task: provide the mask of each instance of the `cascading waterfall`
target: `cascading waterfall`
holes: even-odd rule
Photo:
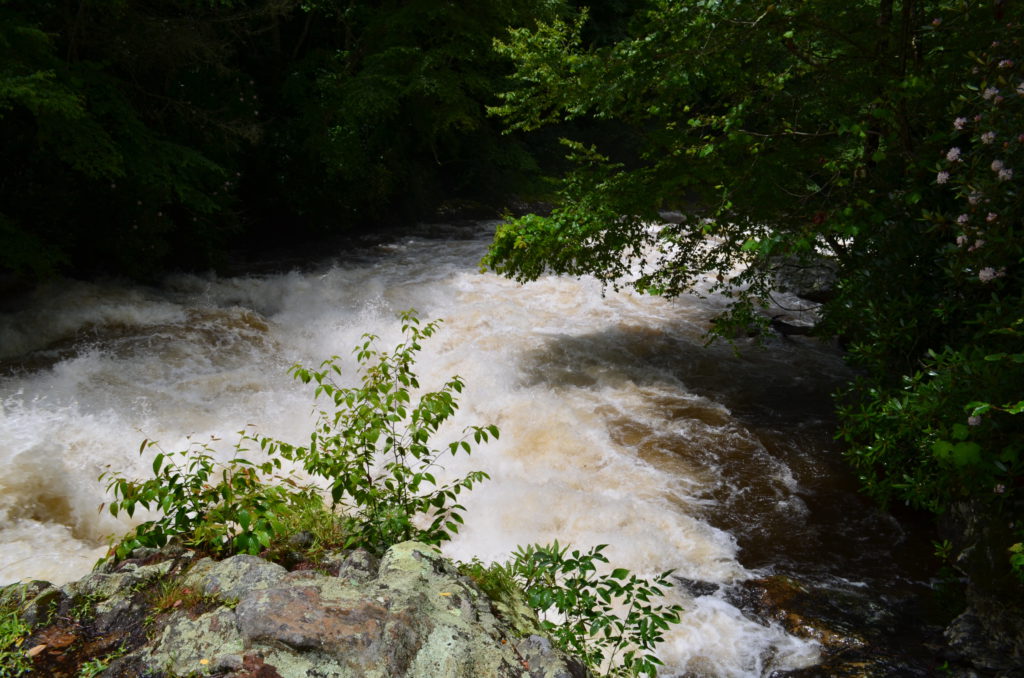
[[[837,354],[812,342],[780,341],[736,355],[729,346],[704,347],[703,333],[723,302],[713,297],[670,300],[605,291],[593,280],[546,277],[524,286],[476,270],[494,224],[469,229],[452,229],[445,239],[406,238],[298,272],[232,277],[177,275],[157,290],[111,283],[63,283],[37,291],[22,310],[0,316],[0,584],[30,578],[62,582],[82,576],[105,551],[105,538],[130,527],[97,508],[108,499],[97,476],[110,468],[144,478],[151,459],[138,453],[142,439],[158,440],[165,451],[212,439],[224,455],[246,425],[283,440],[303,442],[312,423],[310,391],[285,373],[295,361],[313,365],[333,353],[347,356],[364,331],[379,334],[385,349],[398,338],[396,312],[414,307],[424,319],[443,318],[442,331],[426,344],[417,370],[426,389],[457,373],[468,382],[457,421],[434,442],[444,444],[468,424],[497,424],[502,438],[448,462],[447,473],[483,469],[493,477],[467,497],[466,528],[445,550],[453,558],[503,559],[519,544],[556,540],[586,547],[605,542],[614,564],[647,574],[671,568],[687,579],[727,585],[793,561],[835,575],[851,562],[884,556],[840,547],[866,524],[837,517],[835,524],[815,523],[813,497],[836,492],[827,503],[840,515],[856,502],[828,445],[827,394],[845,374]],[[820,655],[816,644],[747,618],[719,593],[693,595],[675,591],[687,612],[660,652],[670,675],[755,676],[814,664]],[[894,530],[884,520],[871,530]]]

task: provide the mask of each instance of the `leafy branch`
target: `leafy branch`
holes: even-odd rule
[[[652,652],[671,625],[680,622],[681,605],[656,603],[673,584],[669,581],[671,570],[662,573],[650,580],[640,577],[623,568],[617,568],[606,574],[598,574],[599,564],[609,563],[603,552],[607,545],[599,545],[585,552],[561,546],[556,541],[548,545],[531,545],[518,548],[508,566],[511,575],[526,594],[530,606],[540,614],[542,626],[563,650],[583,660],[588,666],[609,676],[656,675],[658,666],[664,663]]]
[[[361,369],[361,385],[343,388],[332,380],[342,373],[336,356],[324,361],[316,371],[295,364],[290,373],[305,384],[315,384],[315,397],[327,399],[329,406],[317,408],[318,419],[307,446],[295,446],[266,436],[242,433],[233,458],[219,465],[210,446],[194,444],[177,453],[157,452],[152,461],[153,478],[143,481],[129,480],[118,472],[109,474],[108,490],[115,496],[108,509],[115,517],[124,512],[131,518],[139,507],[159,511],[161,516],[142,522],[113,548],[117,558],[124,558],[137,546],[162,547],[175,535],[190,545],[219,552],[256,554],[287,533],[290,518],[311,513],[344,522],[348,536],[345,547],[361,546],[378,553],[399,542],[412,539],[438,545],[458,532],[464,506],[458,503],[459,494],[489,477],[479,470],[445,483],[435,476],[443,454],[471,453],[470,437],[477,445],[499,435],[496,426],[469,426],[462,438],[435,450],[428,441],[459,408],[455,396],[465,388],[460,377],[453,377],[437,391],[422,394],[414,406],[411,391],[421,386],[412,368],[422,340],[436,332],[438,321],[421,326],[412,310],[401,315],[404,338],[391,352],[380,352],[374,347],[377,337],[368,334],[354,352]],[[325,481],[331,498],[329,507],[318,489],[282,471],[283,460],[291,461],[311,476]],[[247,443],[256,443],[268,459],[260,464],[245,458]],[[140,455],[157,445],[145,439],[139,449]]]

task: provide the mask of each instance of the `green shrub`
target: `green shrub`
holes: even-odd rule
[[[437,391],[422,394],[414,407],[410,391],[420,386],[412,367],[421,342],[437,330],[438,321],[421,326],[412,311],[401,314],[404,339],[390,352],[378,352],[374,347],[377,337],[364,334],[364,342],[354,350],[362,372],[359,387],[340,387],[332,378],[341,374],[337,355],[323,362],[317,371],[296,365],[291,372],[304,383],[316,383],[315,397],[324,397],[331,405],[318,410],[318,420],[307,447],[296,447],[268,438],[259,438],[260,446],[268,453],[299,461],[308,473],[327,480],[334,507],[342,507],[354,520],[350,546],[360,546],[379,553],[393,544],[412,539],[435,545],[450,539],[463,521],[458,495],[489,476],[477,470],[448,483],[440,484],[434,475],[443,454],[471,453],[470,435],[477,444],[499,435],[496,426],[466,428],[464,437],[439,449],[430,448],[429,439],[458,408],[455,394],[462,392],[465,383],[458,377],[453,377]],[[430,520],[425,528],[415,524],[418,516]]]
[[[299,485],[289,477],[276,475],[281,467],[281,460],[273,457],[262,464],[255,464],[240,455],[245,451],[240,440],[235,456],[223,465],[216,464],[209,445],[192,445],[186,450],[171,454],[160,452],[153,458],[153,477],[142,482],[126,479],[119,473],[113,473],[108,488],[116,496],[108,508],[115,517],[123,512],[132,517],[138,507],[159,510],[162,516],[143,522],[121,539],[114,549],[116,557],[121,560],[137,547],[163,547],[171,537],[180,537],[186,544],[216,552],[255,553],[270,545],[271,539],[284,533],[283,516],[318,500],[313,489]],[[151,441],[143,441],[140,454],[156,444]]]
[[[1008,550],[1010,553],[1010,563],[1015,573],[1024,581],[1024,543],[1018,542],[1011,546]]]
[[[583,661],[592,672],[604,676],[655,676],[661,661],[651,653],[670,625],[680,622],[681,605],[661,605],[653,601],[664,596],[662,588],[672,588],[668,571],[656,577],[653,582],[641,578],[620,567],[605,575],[597,575],[597,563],[609,562],[603,554],[606,545],[600,545],[585,553],[575,550],[570,553],[556,541],[549,545],[519,546],[508,562],[485,565],[478,558],[460,565],[460,571],[471,578],[492,601],[498,613],[518,634],[548,633],[561,649]]]
[[[454,376],[439,391],[424,393],[413,407],[410,391],[420,386],[412,367],[422,339],[436,332],[437,321],[421,326],[413,312],[401,314],[404,339],[391,353],[374,350],[375,337],[367,335],[355,351],[362,373],[360,387],[345,388],[331,380],[341,373],[336,356],[323,362],[317,371],[296,364],[290,372],[304,383],[315,383],[315,396],[327,398],[331,406],[321,409],[308,447],[296,446],[267,437],[242,433],[233,458],[218,465],[208,444],[195,445],[176,453],[158,452],[153,460],[153,477],[144,481],[130,480],[115,471],[107,488],[115,495],[108,510],[116,516],[123,512],[132,516],[138,507],[159,510],[162,516],[139,525],[116,545],[114,553],[119,560],[139,546],[163,547],[171,537],[180,537],[187,545],[221,553],[258,553],[305,522],[336,534],[340,524],[347,535],[342,547],[360,546],[378,554],[397,542],[413,539],[436,545],[450,538],[463,521],[457,496],[488,476],[478,470],[452,482],[439,484],[434,474],[444,453],[471,452],[469,436],[478,444],[500,434],[495,426],[467,428],[465,437],[437,450],[429,447],[429,439],[458,408],[455,395],[463,390],[463,380]],[[327,482],[332,503],[328,508],[317,489],[281,472],[283,459],[293,461],[309,474]],[[246,443],[257,443],[269,459],[259,465],[243,457]],[[147,440],[140,447],[140,455],[156,444]],[[421,517],[427,527],[416,524]]]
[[[663,572],[652,580],[643,579],[620,567],[605,575],[597,574],[597,564],[609,562],[602,552],[607,545],[599,545],[586,552],[561,547],[556,540],[553,544],[519,547],[506,567],[526,594],[530,606],[539,613],[542,626],[563,650],[579,658],[593,670],[608,676],[656,675],[661,661],[652,653],[655,646],[664,640],[664,632],[680,620],[681,605],[667,605],[656,602],[664,595],[663,589],[672,587],[669,577],[672,571]]]
[[[459,571],[470,578],[490,600],[493,607],[500,617],[521,637],[545,633],[538,616],[538,611],[531,607],[526,594],[516,577],[511,563],[502,563],[498,562],[486,564],[474,557],[471,561],[459,564]]]
[[[307,446],[296,446],[267,437],[243,434],[233,459],[218,466],[208,445],[194,445],[183,452],[155,454],[152,479],[135,482],[113,473],[109,488],[115,496],[110,512],[132,515],[138,506],[160,510],[163,516],[140,524],[115,547],[115,556],[122,559],[138,546],[162,546],[173,536],[189,545],[218,553],[277,553],[287,548],[286,537],[305,530],[313,535],[311,552],[326,543],[344,548],[361,547],[379,554],[395,543],[412,539],[435,545],[450,539],[463,521],[459,495],[489,476],[479,470],[443,484],[434,475],[444,454],[471,453],[470,437],[477,444],[499,435],[497,427],[467,427],[462,438],[435,449],[429,440],[457,410],[456,396],[465,384],[454,376],[437,391],[423,393],[413,405],[413,391],[421,388],[413,367],[422,340],[435,334],[437,321],[422,326],[411,311],[401,315],[404,338],[390,353],[375,350],[376,337],[368,334],[355,350],[361,376],[358,387],[341,387],[333,379],[342,373],[336,356],[324,361],[316,371],[296,364],[290,372],[305,384],[315,384],[314,396],[329,404],[317,409],[317,421]],[[655,603],[671,585],[667,571],[649,581],[620,568],[598,576],[597,563],[607,563],[602,544],[585,553],[555,544],[519,547],[510,563],[485,566],[478,560],[460,566],[494,601],[518,633],[548,632],[559,647],[608,676],[655,675],[660,661],[651,652],[670,625],[679,621],[680,606]],[[331,503],[312,487],[282,472],[283,460],[295,461],[306,473],[326,481]],[[269,459],[259,465],[242,457],[246,443],[256,443]],[[156,445],[144,440],[140,454]]]

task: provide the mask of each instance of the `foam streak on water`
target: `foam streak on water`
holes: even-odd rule
[[[781,345],[754,364],[724,348],[703,349],[701,335],[718,302],[689,299],[670,301],[602,291],[594,281],[546,277],[525,287],[475,269],[489,236],[479,231],[445,241],[406,239],[361,256],[300,273],[229,278],[180,276],[159,290],[95,284],[68,284],[39,292],[27,310],[0,317],[0,404],[0,584],[30,577],[62,582],[83,575],[103,550],[105,536],[130,527],[97,508],[108,499],[97,476],[109,468],[144,477],[151,460],[138,454],[142,438],[157,439],[167,451],[213,436],[229,441],[248,423],[271,435],[299,443],[307,437],[311,403],[304,388],[285,374],[292,362],[315,364],[332,353],[347,356],[364,331],[380,334],[386,347],[399,337],[395,313],[415,306],[423,319],[444,318],[443,330],[427,344],[419,366],[421,381],[428,388],[457,373],[467,381],[459,421],[443,434],[454,437],[464,425],[497,423],[501,439],[449,463],[449,474],[482,468],[493,477],[467,499],[466,529],[446,550],[456,558],[504,559],[518,544],[556,539],[583,547],[605,542],[615,564],[648,574],[671,568],[691,579],[727,584],[753,576],[740,563],[736,536],[711,524],[716,512],[731,511],[738,523],[799,519],[803,508],[791,468],[771,455],[709,384],[719,384],[723,394],[742,391],[729,383],[794,359],[797,349]],[[679,596],[687,611],[683,622],[660,653],[668,665],[666,675],[756,676],[815,663],[818,647],[747,619],[719,596]],[[838,369],[835,356],[802,348],[810,373]]]

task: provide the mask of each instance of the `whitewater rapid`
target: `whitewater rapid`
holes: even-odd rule
[[[753,424],[763,403],[744,400],[776,380],[797,394],[804,379],[813,400],[843,370],[838,357],[827,348],[785,342],[738,357],[729,346],[705,347],[703,333],[724,302],[714,297],[668,300],[602,289],[594,280],[547,277],[523,286],[477,269],[494,223],[470,229],[452,229],[445,239],[407,237],[283,273],[238,276],[178,275],[156,289],[113,282],[59,282],[39,290],[19,309],[0,318],[0,584],[31,578],[63,582],[82,576],[106,550],[106,539],[131,527],[99,508],[109,498],[98,476],[109,469],[145,478],[153,451],[139,455],[142,440],[157,440],[164,451],[183,449],[191,441],[210,441],[225,456],[244,427],[297,444],[307,439],[312,420],[310,390],[286,374],[294,362],[313,366],[329,355],[344,355],[347,374],[352,375],[351,350],[366,331],[379,335],[384,349],[399,339],[397,312],[415,307],[423,320],[443,319],[440,332],[426,343],[417,369],[428,390],[456,373],[467,381],[458,418],[435,441],[445,443],[469,424],[496,424],[501,439],[476,448],[471,456],[448,459],[447,474],[483,469],[492,477],[466,498],[465,529],[444,549],[451,558],[505,559],[517,544],[555,540],[583,547],[606,543],[613,564],[649,574],[672,568],[688,579],[727,584],[757,576],[742,564],[736,531],[799,530],[808,510],[792,464],[769,452]],[[818,645],[746,618],[719,594],[692,596],[676,591],[685,616],[660,651],[668,675],[755,676],[811,665],[819,659]],[[814,454],[815,436],[795,435],[789,444],[798,458]]]

